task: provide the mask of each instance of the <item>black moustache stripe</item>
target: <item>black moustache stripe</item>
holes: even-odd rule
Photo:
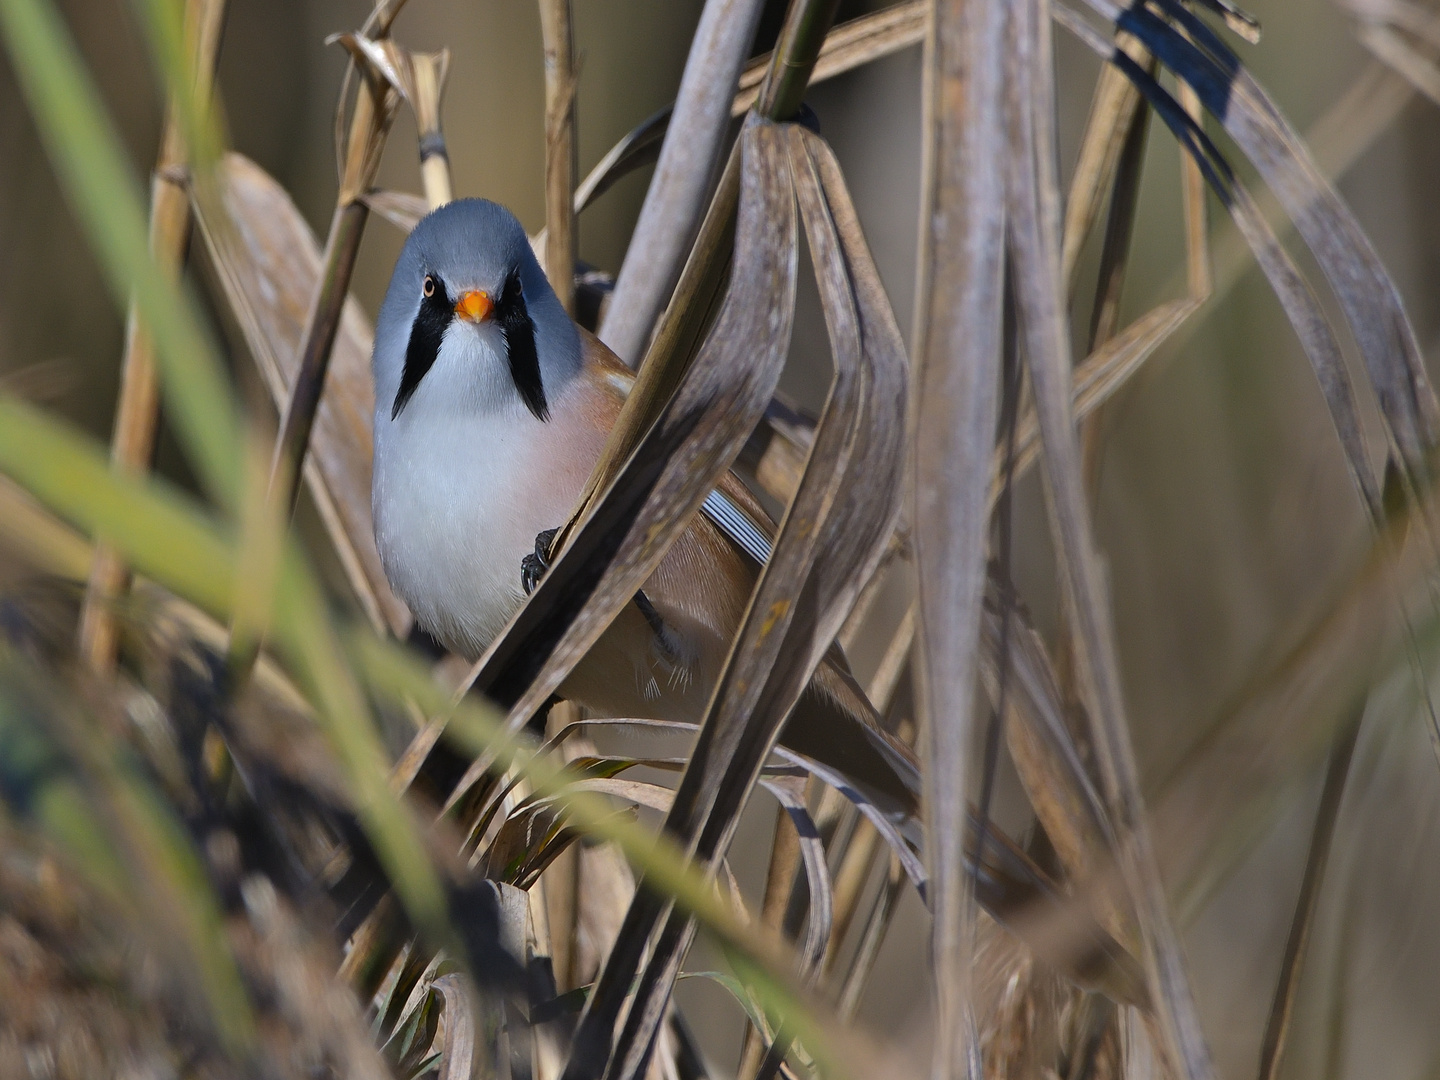
[[[453,305],[440,278],[431,274],[436,287],[431,295],[422,299],[419,311],[413,324],[407,348],[401,383],[392,407],[392,421],[398,416],[414,393],[423,378],[436,361],[445,330],[454,316]]]
[[[548,407],[542,382],[535,337],[535,326],[526,309],[518,268],[512,270],[507,278],[500,302],[496,305],[494,317],[505,337],[512,380],[529,410],[541,421],[548,421]]]

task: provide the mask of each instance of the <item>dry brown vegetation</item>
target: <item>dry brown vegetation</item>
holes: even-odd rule
[[[371,318],[355,296],[374,229],[405,230],[471,184],[445,152],[450,53],[406,48],[401,0],[383,0],[333,44],[348,58],[332,125],[338,189],[323,238],[274,175],[227,146],[215,76],[226,49],[227,0],[136,0],[132,9],[167,106],[147,207],[110,117],[51,0],[0,0],[0,37],[53,171],[127,324],[110,453],[39,406],[45,368],[0,375],[0,1076],[683,1078],[732,1075],[1130,1078],[1434,1073],[1434,1031],[1387,1050],[1353,957],[1368,956],[1361,885],[1394,893],[1381,918],[1428,955],[1437,757],[1415,750],[1440,736],[1431,690],[1437,645],[1435,456],[1440,410],[1400,289],[1335,182],[1417,92],[1440,104],[1440,16],[1414,0],[1346,0],[1357,37],[1376,59],[1304,140],[1246,65],[1260,26],[1225,0],[909,0],[859,14],[833,0],[707,0],[673,106],[640,121],[582,177],[583,55],[570,0],[538,0],[544,222],[531,241],[564,303],[636,369],[624,411],[536,590],[476,664],[429,655],[382,571],[370,523]],[[1106,507],[1105,469],[1144,471],[1120,421],[1159,361],[1174,364],[1213,312],[1242,308],[1241,279],[1273,298],[1335,489],[1286,617],[1236,601],[1246,654],[1219,678],[1184,604],[1113,608],[1117,555],[1144,549]],[[702,723],[593,716],[551,698],[731,468],[778,516],[771,551]],[[913,313],[877,267],[895,249],[814,119],[806,93],[904,54],[920,56],[919,237]],[[615,278],[578,263],[580,217],[629,174],[655,166]],[[1166,711],[1126,680],[1137,637],[1192,634],[1200,689]],[[843,673],[864,707],[844,725],[818,731],[796,701],[824,665]],[[1386,863],[1365,859],[1387,797],[1418,820]],[[420,162],[402,191],[384,153],[397,131],[418,137]],[[907,1027],[855,1024],[867,991],[902,1003]],[[1290,456],[1255,464],[1294,502],[1311,482]],[[1265,933],[1259,961],[1222,970],[1207,949]],[[163,430],[184,454],[182,484],[152,471]],[[1257,330],[1232,362],[1260,366],[1273,350]],[[923,936],[925,961],[896,976],[894,957]],[[1208,605],[1228,586],[1217,575],[1187,585]],[[1177,175],[1152,176],[1157,144],[1181,160]],[[1084,124],[1065,126],[1077,86],[1090,98]],[[823,383],[813,405],[780,390]],[[1150,233],[1173,237],[1162,269]]]

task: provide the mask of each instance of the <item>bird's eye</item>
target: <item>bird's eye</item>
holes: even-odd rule
[[[422,288],[424,296],[428,298],[433,296],[436,290],[436,284],[433,276],[427,275],[424,279]]]

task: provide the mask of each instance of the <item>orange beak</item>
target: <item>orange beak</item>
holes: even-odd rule
[[[457,316],[470,322],[480,322],[490,317],[494,305],[488,294],[482,290],[474,290],[463,293],[453,308]]]

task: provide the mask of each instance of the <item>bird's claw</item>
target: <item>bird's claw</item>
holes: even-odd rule
[[[534,552],[525,556],[522,560],[521,569],[522,588],[527,596],[531,594],[549,568],[549,549],[559,529],[549,529],[539,533],[536,538]]]

